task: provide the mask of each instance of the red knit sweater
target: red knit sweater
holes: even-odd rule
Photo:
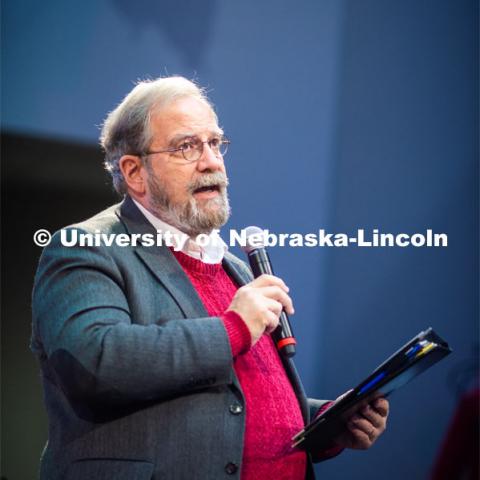
[[[250,332],[240,316],[233,312],[225,313],[237,289],[220,264],[207,264],[179,252],[173,252],[188,276],[204,304],[209,315],[221,317],[228,334],[234,359],[234,368],[242,388],[246,402],[246,423],[241,476],[242,480],[264,480],[268,478],[279,480],[301,480],[305,479],[306,456],[303,452],[291,449],[291,437],[303,427],[303,421],[298,402],[270,336],[264,335],[252,348]]]

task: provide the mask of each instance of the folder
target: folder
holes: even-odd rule
[[[448,345],[432,328],[428,329],[419,333],[379,366],[363,381],[326,411],[316,417],[302,430],[292,438],[293,446],[302,449],[308,449],[313,446],[317,449],[332,447],[335,438],[345,430],[348,419],[378,397],[386,397],[394,391],[404,385],[452,352]]]

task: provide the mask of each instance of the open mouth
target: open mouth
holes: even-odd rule
[[[212,185],[200,187],[194,190],[193,193],[193,194],[204,193],[216,192],[220,192],[220,187],[218,184],[214,184]]]

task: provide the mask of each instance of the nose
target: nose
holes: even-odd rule
[[[197,169],[200,171],[208,170],[215,171],[222,170],[224,165],[223,158],[222,156],[217,156],[209,146],[208,142],[203,143],[203,151],[201,156],[197,163]]]

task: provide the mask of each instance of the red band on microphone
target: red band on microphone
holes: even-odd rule
[[[296,341],[294,337],[290,337],[280,340],[277,344],[277,348],[280,349],[288,345],[296,344]]]

